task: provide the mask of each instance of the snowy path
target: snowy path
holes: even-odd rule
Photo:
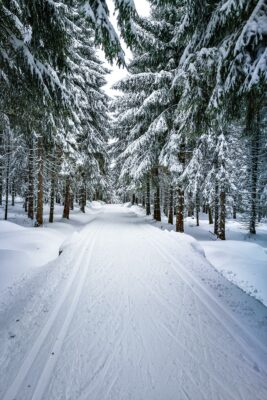
[[[87,225],[57,260],[48,265],[19,291],[1,306],[0,323],[0,398],[4,400],[58,400],[62,399],[79,400],[199,400],[204,399],[247,400],[267,400],[267,309],[258,302],[228,282],[207,264],[206,260],[186,240],[182,242],[174,235],[151,226],[140,217],[119,206],[106,206],[93,222]]]

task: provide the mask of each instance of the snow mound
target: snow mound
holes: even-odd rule
[[[224,242],[220,241],[212,242],[202,242],[208,259],[215,268],[219,271],[229,280],[240,287],[246,292],[259,300],[267,306],[267,256],[266,249],[255,243],[230,240]]]
[[[26,229],[26,228],[19,225],[11,222],[9,221],[0,221],[0,233],[4,233],[16,231],[21,231]]]

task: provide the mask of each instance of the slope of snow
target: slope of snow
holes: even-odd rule
[[[206,242],[201,243],[204,249],[207,258],[215,268],[219,271],[228,279],[237,285],[249,294],[255,297],[267,306],[267,250],[255,243],[236,241],[230,240],[226,242],[216,241],[216,243]]]
[[[267,223],[262,223],[258,225],[256,235],[250,235],[244,225],[238,221],[230,220],[226,222],[226,241],[220,241],[212,234],[213,226],[208,224],[207,215],[200,213],[200,226],[196,227],[196,222],[194,218],[189,217],[185,219],[185,233],[191,236],[197,240],[195,246],[198,246],[212,265],[229,280],[238,286],[243,290],[260,301],[267,306]],[[167,219],[163,214],[161,222],[156,222],[150,217],[145,218],[159,228],[172,231],[176,228],[167,223]],[[138,206],[132,206],[130,202],[123,205],[141,216],[145,216],[144,209]]]
[[[45,221],[44,227],[40,228],[32,227],[33,222],[28,219],[23,211],[21,202],[19,200],[14,207],[10,207],[9,221],[0,220],[0,292],[12,286],[16,281],[30,276],[36,272],[36,268],[44,265],[58,257],[60,249],[64,248],[64,242],[69,239],[72,235],[93,219],[102,208],[102,204],[98,202],[89,203],[84,216],[77,207],[72,213],[68,221],[62,219],[62,213],[63,207],[57,205],[55,211],[55,221],[52,225],[48,223],[48,206],[45,207],[44,217]],[[0,217],[1,219],[3,210],[0,209]]]
[[[43,267],[29,280],[10,294],[0,297],[0,399],[5,400],[56,400],[60,399],[91,400],[220,400],[262,400],[267,398],[267,350],[266,346],[267,328],[267,308],[231,283],[209,265],[195,239],[190,236],[156,229],[143,216],[138,216],[128,208],[117,206],[104,206],[94,219],[74,235],[60,257]]]

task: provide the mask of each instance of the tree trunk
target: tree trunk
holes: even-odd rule
[[[70,207],[70,179],[69,175],[66,179],[65,192],[64,203],[63,218],[69,219]]]
[[[136,199],[136,197],[134,193],[132,196],[132,205],[135,205]]]
[[[220,218],[219,225],[218,236],[221,240],[225,240],[225,220],[226,216],[225,199],[225,192],[223,189],[220,193]]]
[[[177,191],[177,199],[176,220],[176,231],[179,232],[184,232],[184,192],[183,188],[178,186]],[[179,160],[184,170],[185,166],[185,140],[181,145],[180,152],[178,155]]]
[[[28,210],[28,195],[26,194],[24,202],[24,211],[27,212]]]
[[[160,190],[159,179],[159,175],[158,168],[155,169],[155,174],[156,190],[154,200],[154,219],[157,221],[161,221],[161,217],[160,202]]]
[[[184,232],[184,221],[183,217],[184,207],[184,193],[182,189],[180,188],[178,188],[177,193],[177,201],[176,220],[176,231],[179,232]]]
[[[39,139],[38,144],[38,182],[37,203],[37,207],[36,222],[36,226],[40,226],[43,225],[43,177],[44,167],[43,152],[43,148],[42,139]]]
[[[200,209],[199,194],[197,191],[196,196],[196,226],[199,226],[199,211]]]
[[[0,206],[4,205],[3,204],[3,174],[4,170],[3,153],[4,141],[3,130],[1,126],[0,128]]]
[[[51,182],[50,202],[49,222],[49,223],[53,223],[54,219],[54,213],[55,195],[55,171],[52,171]]]
[[[177,211],[176,218],[176,231],[179,232],[184,232],[184,215],[183,217],[184,211],[184,191],[180,188],[178,188],[177,193]]]
[[[155,218],[157,221],[161,221],[161,217],[160,202],[160,190],[159,185],[156,189],[155,200]]]
[[[83,185],[80,190],[80,211],[84,213],[85,213],[85,203],[84,199],[85,195],[85,189]]]
[[[151,213],[151,208],[150,201],[151,203],[150,196],[150,179],[149,175],[147,175],[146,186],[146,215],[150,215]]]
[[[251,173],[250,171],[251,177],[251,184],[250,207],[250,213],[249,230],[251,234],[256,234],[257,211],[257,200],[258,178],[259,156],[259,151],[260,145],[259,147],[260,138],[259,127],[256,125],[254,133],[251,139]]]
[[[145,207],[145,194],[143,194],[142,199],[142,207]]]
[[[30,144],[29,151],[29,158],[28,163],[29,167],[28,188],[28,217],[33,220],[34,218],[34,154],[33,143],[32,139]]]
[[[8,133],[7,153],[7,158],[6,173],[6,177],[5,194],[5,200],[6,198],[5,205],[5,214],[4,219],[7,220],[8,214],[8,204],[9,186],[9,182],[10,164],[10,151],[11,153],[10,144],[10,133]]]
[[[153,219],[156,220],[156,192],[154,192],[153,199]]]
[[[82,186],[80,192],[80,210],[84,213],[85,213],[86,199],[86,186],[84,181],[84,177],[83,179]]]
[[[169,197],[168,189],[168,185],[164,185],[164,202],[163,211],[166,216],[168,216],[168,209],[169,201],[168,197]]]
[[[212,212],[212,208],[209,204],[208,209],[208,214],[209,220],[209,224],[213,224],[213,217]]]
[[[173,206],[173,187],[171,184],[170,188],[169,199],[169,207],[168,222],[169,224],[173,224],[173,215],[174,211]]]
[[[14,206],[15,206],[15,184],[14,179],[13,177],[12,184],[12,191],[11,189],[12,200],[11,205]]]
[[[214,201],[214,234],[218,236],[219,228],[219,186],[216,178],[215,188]]]
[[[234,204],[233,207],[233,219],[236,219],[237,217],[237,213],[236,204]]]
[[[72,192],[71,196],[70,205],[71,210],[74,210],[74,195]]]

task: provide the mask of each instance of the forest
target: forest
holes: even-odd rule
[[[229,214],[234,218],[239,213],[251,234],[256,234],[256,223],[267,217],[267,159],[266,108],[267,52],[266,48],[267,28],[267,5],[265,0],[233,0],[209,1],[189,0],[151,1],[151,14],[149,18],[138,15],[133,1],[115,0],[121,36],[132,51],[132,59],[126,64],[120,38],[109,20],[109,10],[104,0],[91,1],[5,0],[0,2],[0,78],[1,82],[0,109],[0,204],[5,206],[5,220],[16,195],[23,197],[25,212],[37,227],[43,225],[43,203],[50,203],[49,223],[53,222],[54,203],[64,204],[63,218],[68,218],[74,201],[78,201],[83,212],[87,199],[100,199],[108,202],[129,201],[142,204],[148,216],[153,205],[154,218],[159,221],[163,212],[172,224],[176,220],[176,230],[182,233],[184,216],[194,214],[198,226],[200,209],[208,214],[215,235],[225,240],[225,220]],[[114,85],[120,94],[110,99],[103,89],[110,72],[98,55],[98,47],[103,48],[107,60],[127,69],[128,75]]]
[[[0,400],[267,400],[267,0],[0,0]]]

